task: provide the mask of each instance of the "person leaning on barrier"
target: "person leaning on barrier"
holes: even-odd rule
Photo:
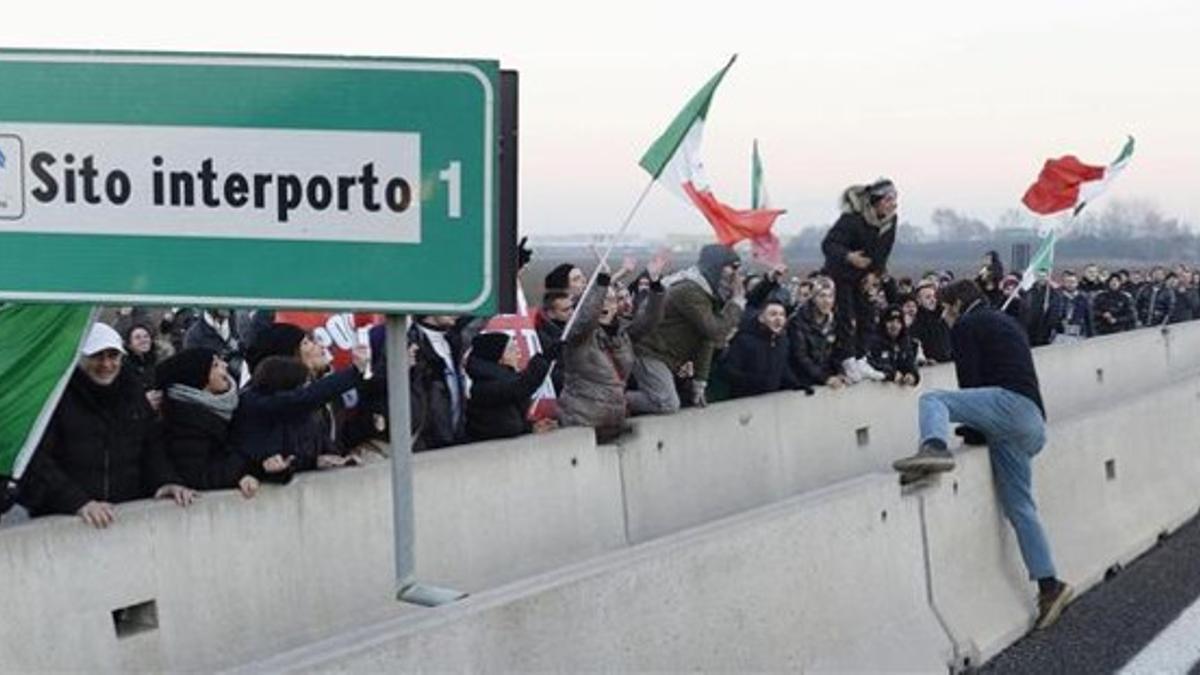
[[[705,394],[714,350],[727,339],[741,318],[745,302],[741,278],[738,273],[739,259],[731,247],[711,243],[702,248],[696,265],[680,272],[668,286],[664,317],[657,327],[635,343],[636,356],[632,373],[639,389],[628,393],[629,408],[636,414],[676,413],[682,405],[675,387],[675,375],[687,362],[692,364],[692,401],[699,406],[707,405]]]
[[[1136,320],[1133,299],[1122,289],[1123,281],[1121,274],[1112,272],[1107,279],[1107,289],[1096,294],[1093,303],[1094,320],[1097,334],[1106,335],[1131,330],[1136,326]]]
[[[1045,444],[1045,414],[1035,367],[1027,338],[1015,321],[990,307],[974,281],[964,280],[950,284],[942,293],[946,322],[952,326],[952,337],[959,391],[933,390],[919,396],[920,444],[918,454],[895,461],[894,468],[904,474],[901,481],[910,481],[929,474],[953,470],[956,462],[949,448],[951,422],[965,424],[964,434],[988,445],[996,492],[1004,512],[1014,529],[1024,564],[1039,590],[1037,629],[1053,624],[1072,597],[1073,589],[1057,577],[1049,545],[1034,503],[1032,489],[1032,461]]]
[[[836,353],[835,282],[826,278],[814,280],[814,294],[810,300],[799,307],[789,320],[786,328],[789,339],[790,358],[789,364],[801,387],[824,386],[839,389],[849,384],[840,371],[841,365]]]
[[[117,332],[106,324],[95,323],[84,342],[79,364],[62,396],[20,485],[20,500],[33,516],[76,513],[88,524],[102,529],[115,521],[117,503],[152,497],[173,500],[182,507],[191,504],[196,494],[183,486],[165,454],[156,415],[145,398],[143,386],[121,365],[125,349]]]
[[[331,438],[323,427],[318,412],[327,404],[361,383],[370,366],[370,347],[359,345],[352,350],[352,365],[335,373],[314,380],[308,366],[298,358],[287,356],[270,356],[259,363],[247,388],[241,392],[231,428],[231,442],[235,449],[250,461],[261,463],[278,454],[298,471],[334,468],[358,463],[358,457],[339,455]]]
[[[633,343],[654,329],[663,318],[666,294],[660,279],[666,261],[660,258],[649,263],[646,274],[651,283],[635,314],[630,317],[620,317],[620,298],[611,285],[607,274],[599,274],[595,283],[579,303],[577,319],[565,344],[559,366],[564,376],[564,387],[558,398],[559,420],[563,426],[589,426],[594,428],[598,440],[603,443],[611,441],[625,429],[627,412],[626,387],[635,358]]]
[[[539,422],[536,427],[528,419],[533,395],[543,383],[551,366],[561,353],[562,342],[544,346],[543,353],[532,355],[524,371],[517,371],[521,356],[518,344],[508,334],[501,332],[480,333],[474,338],[467,362],[467,373],[472,380],[466,413],[466,429],[471,442],[514,437],[535,431],[545,431],[554,427],[553,421]]]
[[[904,323],[904,312],[898,307],[891,307],[883,314],[881,328],[870,340],[867,357],[870,364],[883,374],[885,382],[914,386],[921,382],[917,364],[917,346],[910,337]]]
[[[781,299],[769,299],[761,305],[752,322],[744,322],[723,354],[720,367],[729,385],[730,398],[739,398],[787,390],[802,388],[789,365],[790,349],[786,328],[787,320],[786,307]]]
[[[259,489],[259,479],[286,483],[291,477],[290,463],[277,454],[260,462],[252,461],[231,449],[229,428],[238,403],[238,389],[223,360],[212,351],[202,348],[194,348],[180,353],[161,363],[158,386],[164,393],[162,408],[164,445],[169,459],[185,485],[196,490],[238,489],[245,498],[253,497]]]

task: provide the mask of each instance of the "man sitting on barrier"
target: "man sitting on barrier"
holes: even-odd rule
[[[1031,481],[1031,461],[1045,443],[1045,413],[1029,344],[1020,326],[1011,318],[988,306],[981,290],[974,281],[960,279],[941,291],[945,321],[951,325],[951,339],[960,391],[937,390],[923,393],[919,402],[920,449],[916,455],[896,461],[893,466],[904,474],[903,481],[953,469],[956,463],[948,448],[951,421],[964,424],[960,431],[970,444],[988,444],[993,476],[1002,508],[1014,529],[1026,568],[1039,587],[1037,629],[1052,625],[1072,598],[1073,588],[1057,578],[1049,546],[1033,500]]]

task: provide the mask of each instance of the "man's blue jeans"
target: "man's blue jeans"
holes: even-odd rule
[[[919,405],[920,436],[922,440],[939,439],[949,445],[952,422],[968,425],[983,433],[987,438],[993,475],[1002,508],[1014,528],[1024,562],[1032,580],[1056,576],[1050,549],[1033,500],[1031,480],[1031,460],[1045,444],[1045,424],[1037,405],[1025,396],[998,387],[983,387],[956,391],[934,390],[921,395]]]

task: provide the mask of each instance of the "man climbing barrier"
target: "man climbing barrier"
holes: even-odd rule
[[[956,467],[948,445],[951,422],[964,424],[959,430],[969,444],[987,444],[996,488],[1004,513],[1014,528],[1025,567],[1039,588],[1037,629],[1052,626],[1073,596],[1073,588],[1057,578],[1049,544],[1038,515],[1032,492],[1032,460],[1045,444],[1045,414],[1029,343],[1020,326],[1010,317],[988,306],[980,288],[971,280],[959,280],[941,290],[945,320],[950,326],[959,391],[936,390],[924,393],[919,400],[920,447],[917,454],[894,462],[905,483]]]

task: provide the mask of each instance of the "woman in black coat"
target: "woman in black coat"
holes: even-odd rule
[[[523,373],[516,370],[520,354],[516,345],[506,333],[482,333],[474,338],[470,355],[467,362],[467,373],[472,381],[466,415],[466,427],[469,438],[474,441],[514,437],[531,432],[532,426],[526,417],[531,405],[531,398],[544,381],[555,353],[533,355]],[[560,342],[547,347],[552,352],[562,347]]]
[[[292,476],[287,462],[278,454],[260,463],[234,452],[230,446],[230,424],[238,403],[238,392],[225,363],[213,350],[192,347],[161,363],[159,370],[158,386],[165,394],[162,408],[164,442],[167,455],[186,486],[194,489],[209,490],[236,488],[247,498],[254,496],[262,479],[285,483]]]
[[[281,455],[297,472],[358,464],[357,457],[338,455],[318,413],[327,404],[349,390],[361,385],[364,373],[369,371],[369,348],[359,347],[353,351],[353,366],[312,381],[310,369],[298,358],[287,356],[271,356],[260,362],[248,387],[242,392],[233,421],[231,435],[234,448],[250,460],[262,462],[275,455]]]

